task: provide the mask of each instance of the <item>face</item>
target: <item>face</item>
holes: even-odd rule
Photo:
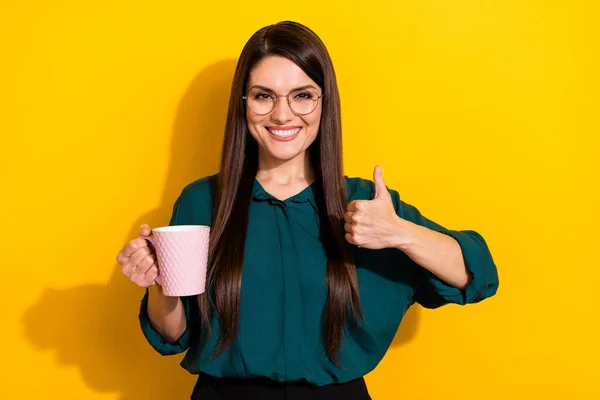
[[[279,97],[275,109],[264,115],[258,115],[251,111],[250,107],[246,107],[247,125],[252,136],[257,142],[259,146],[259,161],[270,163],[278,163],[298,159],[304,160],[306,150],[314,141],[318,132],[322,109],[322,101],[318,98],[316,108],[308,115],[295,115],[285,97]],[[280,95],[286,95],[298,88],[307,88],[306,93],[297,92],[296,101],[307,101],[307,93],[312,91],[321,95],[323,90],[294,63],[287,58],[279,57],[265,57],[250,73],[246,94],[258,95],[260,99],[269,99],[269,96]]]

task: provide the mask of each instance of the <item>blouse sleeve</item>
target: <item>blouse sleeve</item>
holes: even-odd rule
[[[449,303],[464,305],[470,303],[476,303],[495,294],[499,285],[497,269],[489,249],[483,237],[477,232],[470,230],[455,231],[447,229],[421,215],[418,209],[400,200],[398,192],[394,190],[389,190],[397,215],[402,218],[419,225],[447,235],[455,239],[460,246],[467,271],[471,275],[471,280],[465,289],[459,289],[445,282],[424,268],[418,266],[418,270],[414,300],[425,308],[436,308]]]
[[[192,328],[195,322],[190,316],[195,315],[192,311],[192,307],[197,307],[197,296],[191,296],[181,297],[185,311],[186,317],[186,329],[180,338],[174,343],[167,342],[152,326],[149,319],[147,311],[148,301],[148,288],[141,302],[139,314],[139,319],[142,331],[149,344],[159,353],[163,355],[171,355],[184,352],[190,346],[192,333]],[[174,204],[172,217],[169,225],[176,225],[180,224],[178,220],[179,209],[181,197]]]

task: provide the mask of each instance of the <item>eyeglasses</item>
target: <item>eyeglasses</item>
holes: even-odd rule
[[[311,88],[295,90],[285,95],[278,95],[270,91],[257,88],[253,88],[246,96],[242,96],[242,99],[246,100],[248,108],[255,114],[260,115],[264,115],[268,114],[274,110],[280,97],[285,97],[290,108],[295,115],[306,115],[312,113],[316,108],[319,100],[324,94],[319,95],[317,90]]]

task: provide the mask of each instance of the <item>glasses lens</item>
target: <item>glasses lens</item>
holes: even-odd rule
[[[249,92],[247,102],[249,109],[253,112],[257,114],[267,114],[273,110],[276,99],[272,93],[271,93],[255,89]]]
[[[309,114],[316,108],[319,97],[318,92],[312,89],[304,89],[291,92],[289,95],[290,104],[293,111],[297,114]]]

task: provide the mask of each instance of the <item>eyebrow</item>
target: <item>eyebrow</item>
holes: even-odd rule
[[[255,88],[275,93],[275,91],[274,90],[264,86],[258,85],[254,85],[247,90],[250,90]],[[317,90],[317,88],[312,85],[305,85],[303,86],[291,89],[290,91],[302,90],[311,88]]]

